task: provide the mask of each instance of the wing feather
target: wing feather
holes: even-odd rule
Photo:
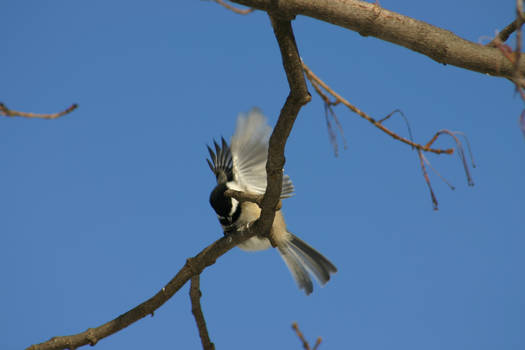
[[[246,115],[242,114],[238,117],[236,129],[230,143],[233,162],[233,173],[235,181],[242,187],[244,191],[260,194],[264,194],[267,185],[266,170],[266,165],[269,139],[271,132],[271,127],[268,125],[265,117],[259,109],[254,108]],[[294,186],[289,176],[283,175],[281,198],[286,198],[292,196],[294,191]]]

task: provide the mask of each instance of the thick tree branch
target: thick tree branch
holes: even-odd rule
[[[207,328],[205,319],[201,308],[200,299],[202,295],[200,289],[200,275],[194,275],[191,279],[190,289],[189,293],[192,306],[192,313],[194,316],[203,348],[205,350],[215,350],[215,345],[210,340]]]
[[[70,113],[75,110],[79,106],[75,103],[63,111],[57,113],[47,114],[34,113],[26,112],[22,112],[9,109],[2,103],[0,103],[0,114],[9,117],[16,117],[14,116],[30,118],[51,119],[55,119]]]
[[[151,298],[125,313],[110,321],[102,325],[95,328],[91,328],[78,334],[67,336],[54,337],[48,341],[28,347],[27,350],[75,349],[88,344],[93,346],[100,340],[117,332],[148,315],[153,315],[154,312],[168,300],[193,276],[198,275],[207,267],[215,263],[218,258],[240,243],[256,234],[256,232],[249,227],[247,230],[233,233],[218,240],[203,250],[194,257],[187,260],[186,263],[171,281],[167,284],[156,294]]]
[[[425,55],[440,63],[452,65],[482,73],[509,78],[514,78],[514,71],[513,64],[506,59],[500,50],[475,43],[461,38],[449,31],[429,24],[382,8],[378,4],[355,0],[232,0],[233,2],[270,12],[276,11],[291,18],[296,15],[303,15],[314,18],[355,31],[364,36],[371,36],[400,45]],[[525,62],[519,64],[521,75],[525,75]],[[523,56],[519,61],[525,61]]]
[[[267,180],[267,185],[266,192],[261,203],[261,216],[254,224],[256,232],[269,232],[279,200],[282,188],[283,167],[285,162],[284,151],[285,145],[299,111],[303,105],[310,101],[311,97],[307,89],[303,71],[290,20],[278,18],[270,12],[270,18],[273,28],[280,50],[284,68],[290,88],[290,92],[280,113],[279,118],[270,138],[269,143],[268,159],[266,164]]]

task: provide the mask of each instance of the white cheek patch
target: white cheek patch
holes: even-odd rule
[[[232,203],[232,207],[230,212],[229,215],[231,217],[233,216],[237,208],[239,203],[236,199],[232,198],[231,199]]]

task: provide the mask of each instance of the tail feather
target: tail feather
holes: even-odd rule
[[[337,272],[337,268],[325,257],[320,253],[305,242],[291,233],[291,239],[284,247],[279,247],[279,251],[300,289],[304,289],[307,295],[313,291],[313,285],[309,273],[313,274],[320,284],[323,285],[329,281],[331,273]]]
[[[288,246],[283,247],[278,247],[280,254],[287,266],[293,277],[300,289],[304,289],[306,294],[309,295],[313,290],[313,284],[310,278],[309,274],[304,265],[293,250]]]
[[[291,249],[293,250],[309,272],[316,278],[318,282],[322,285],[326,284],[330,277],[329,272],[322,266],[318,263],[314,261],[312,257],[306,254],[295,246],[290,244]]]
[[[320,269],[324,270],[328,277],[324,280],[320,279],[321,284],[325,284],[329,279],[330,273],[333,273],[337,272],[337,268],[324,256],[308,244],[296,236],[292,234],[291,244],[301,251],[312,260],[313,260],[316,265],[319,265]]]

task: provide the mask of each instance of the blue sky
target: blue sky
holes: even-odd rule
[[[75,102],[81,106],[74,113],[56,121],[0,118],[0,272],[4,280],[0,292],[0,348],[17,349],[60,335],[76,333],[108,321],[155,294],[192,256],[223,234],[207,199],[215,181],[205,161],[207,142],[233,132],[237,113],[260,106],[273,126],[288,90],[276,43],[266,13],[238,16],[209,1],[186,1],[4,1],[1,6],[0,100],[13,109],[36,112],[56,112]],[[425,142],[439,129],[461,130],[469,136],[477,166],[472,172],[475,186],[468,187],[458,156],[428,156],[429,160],[457,189],[452,191],[434,174],[430,174],[441,210],[434,212],[416,154],[342,107],[336,108],[349,145],[336,159],[326,131],[322,102],[312,91],[313,101],[302,109],[286,148],[286,170],[296,185],[297,195],[283,203],[289,229],[329,257],[340,270],[328,284],[307,297],[297,289],[276,250],[248,254],[235,248],[202,274],[203,307],[211,337],[218,349],[302,348],[289,326],[296,320],[308,339],[323,336],[322,349],[524,349],[525,343],[525,254],[524,203],[525,143],[517,122],[524,105],[508,81],[440,64],[401,47],[301,16],[293,23],[302,58],[322,79],[364,111],[379,119],[399,107],[409,119],[417,142]],[[477,43],[514,19],[514,1],[415,2],[382,0],[382,7],[437,25]],[[186,286],[155,314],[98,343],[96,349],[200,348]],[[386,124],[406,136],[404,121],[396,117]],[[452,144],[445,137],[437,145],[449,148]]]

